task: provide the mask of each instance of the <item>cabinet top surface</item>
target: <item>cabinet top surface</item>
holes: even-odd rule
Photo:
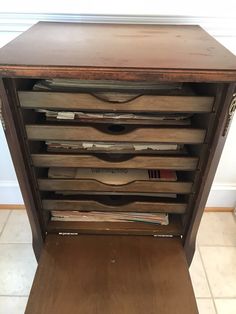
[[[0,50],[0,73],[4,74],[6,69],[15,68],[17,73],[17,69],[21,68],[46,67],[106,68],[119,69],[136,68],[134,69],[169,70],[183,70],[236,71],[236,57],[198,26],[168,25],[135,25],[113,24],[85,24],[73,23],[39,22]]]

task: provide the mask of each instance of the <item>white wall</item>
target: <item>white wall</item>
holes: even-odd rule
[[[236,55],[236,5],[235,0],[226,0],[222,2],[214,2],[207,0],[192,1],[182,0],[175,2],[168,0],[164,1],[150,0],[143,1],[121,0],[116,2],[100,0],[100,1],[90,0],[77,2],[73,0],[68,0],[48,1],[42,0],[37,2],[21,0],[20,5],[18,0],[12,0],[1,3],[0,12],[0,46],[2,46],[28,28],[39,20],[85,21],[122,22],[161,23],[186,24],[199,24],[207,31]],[[208,206],[235,206],[236,202],[236,168],[235,164],[236,156],[236,144],[234,139],[236,134],[236,118],[234,118],[232,125],[214,182],[208,202]],[[0,129],[0,203],[21,203],[22,201],[11,162],[10,157],[1,126]]]
[[[0,180],[0,204],[9,204],[7,203],[14,204],[23,203],[17,180],[11,159],[9,151],[7,145],[2,125],[0,125]]]
[[[37,2],[26,0],[21,0],[19,5],[19,0],[10,0],[6,1],[2,1],[0,11],[3,12],[12,12],[31,13],[35,12],[46,13],[64,13],[107,14],[122,14],[129,15],[127,14],[156,15],[177,15],[200,16],[198,15],[207,16],[235,16],[235,0],[227,0],[219,2],[214,1],[214,6],[211,0],[200,0],[196,1],[186,0],[178,0],[178,3],[175,3],[171,0],[167,0],[163,1],[157,0],[136,1],[128,0],[122,0],[114,2],[105,0],[89,0],[85,1],[63,0],[52,1],[42,0]]]

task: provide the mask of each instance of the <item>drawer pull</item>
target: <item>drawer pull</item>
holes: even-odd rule
[[[120,134],[125,132],[126,130],[126,126],[117,124],[112,124],[107,126],[107,130],[111,133],[115,133],[115,134],[119,133]]]
[[[177,156],[173,157],[165,156],[133,156],[127,155],[128,158],[124,158],[125,154],[119,157],[115,158],[104,158],[99,156],[78,154],[79,155],[73,154],[32,154],[33,165],[37,167],[69,167],[92,168],[115,168],[138,169],[160,169],[183,170],[195,170],[197,166],[198,161],[198,157],[185,157]]]
[[[111,103],[119,104],[124,103],[128,103],[132,101],[137,98],[142,96],[142,94],[121,93],[116,93],[108,92],[110,93],[102,92],[99,92],[95,93],[90,93],[99,100],[107,102],[110,104]]]

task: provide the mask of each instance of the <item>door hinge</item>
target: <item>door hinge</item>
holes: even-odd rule
[[[222,136],[225,136],[227,133],[233,116],[236,109],[236,93],[234,93],[232,97],[232,98],[229,108],[227,117],[224,128]]]
[[[172,238],[173,236],[174,235],[170,235],[162,234],[164,235],[160,234],[156,234],[152,235],[155,237],[168,238]]]
[[[2,102],[0,98],[0,120],[2,124],[4,131],[6,130],[5,120],[4,119],[2,111]]]

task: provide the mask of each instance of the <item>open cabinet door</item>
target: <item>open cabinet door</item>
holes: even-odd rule
[[[48,235],[36,274],[25,314],[155,314],[194,314],[198,313],[187,265],[180,238],[161,238],[149,236],[97,236],[90,235],[70,236]]]

